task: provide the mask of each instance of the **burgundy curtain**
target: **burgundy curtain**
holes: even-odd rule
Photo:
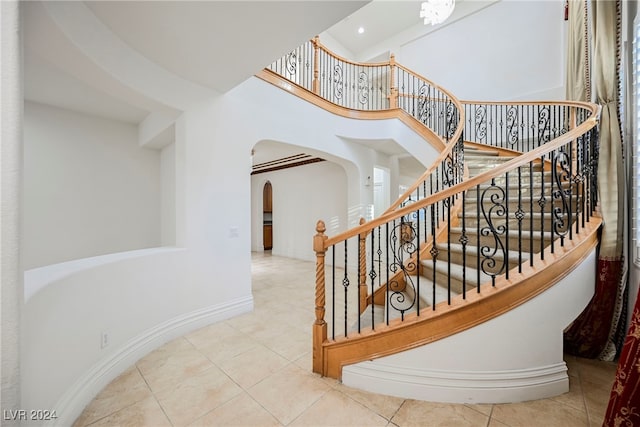
[[[596,102],[602,106],[600,121],[600,143],[598,167],[599,206],[603,220],[597,267],[596,286],[594,296],[587,307],[565,332],[564,339],[565,349],[567,353],[583,357],[611,360],[615,357],[616,349],[613,341],[621,310],[621,296],[625,288],[626,276],[626,265],[623,258],[624,230],[624,170],[622,158],[622,142],[618,110],[620,51],[620,27],[621,5],[620,1],[592,0],[593,76]]]
[[[630,327],[622,351],[617,368],[616,377],[612,389],[603,427],[635,427],[640,426],[640,293],[635,305]]]

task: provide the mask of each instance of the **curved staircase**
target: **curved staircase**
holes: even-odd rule
[[[441,154],[431,167],[381,216],[336,236],[325,236],[326,225],[319,220],[313,246],[317,256],[315,314],[313,329],[313,371],[363,388],[408,397],[452,401],[496,402],[545,397],[566,391],[568,384],[562,353],[561,331],[583,309],[593,292],[592,262],[600,220],[596,213],[597,124],[599,109],[594,104],[573,102],[487,103],[461,102],[445,90],[396,63],[363,64],[351,62],[332,54],[315,39],[272,64],[258,76],[331,112],[353,118],[399,118],[435,147],[442,147]],[[426,362],[429,366],[426,383],[416,387]],[[477,354],[474,364],[458,356],[459,352]],[[482,335],[487,346],[477,342]]]

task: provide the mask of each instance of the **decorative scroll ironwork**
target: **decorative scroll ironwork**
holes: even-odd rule
[[[420,88],[418,92],[418,110],[417,119],[423,123],[427,123],[427,122],[431,117],[433,113],[433,106],[431,100],[431,88],[429,85],[423,84]]]
[[[343,74],[343,70],[341,64],[336,64],[333,68],[333,85],[334,89],[333,94],[337,100],[342,99],[344,90]]]
[[[570,228],[571,213],[569,204],[571,200],[571,195],[572,191],[571,184],[570,158],[568,153],[564,150],[559,150],[556,154],[553,159],[552,167],[555,187],[552,191],[551,196],[553,201],[559,203],[553,203],[552,214],[552,226],[554,234],[560,237],[565,237]]]
[[[298,67],[298,56],[296,51],[293,51],[286,55],[286,68],[287,72],[291,75],[296,75]]]
[[[455,164],[454,157],[450,153],[443,161],[442,173],[442,177],[443,185],[449,187],[455,184],[455,169],[458,166]]]
[[[508,143],[512,146],[516,145],[519,141],[518,118],[518,110],[516,106],[511,106],[507,111],[507,139]]]
[[[480,208],[483,216],[479,220],[485,219],[486,224],[480,228],[480,234],[484,237],[493,237],[492,244],[485,244],[480,247],[480,254],[482,258],[480,261],[480,270],[484,273],[492,277],[494,281],[496,276],[500,275],[506,271],[508,258],[504,243],[501,237],[506,235],[507,228],[504,222],[506,218],[507,208],[506,209],[507,196],[504,188],[495,184],[495,180],[492,180],[491,185],[482,191]]]
[[[537,128],[538,132],[538,143],[541,144],[551,141],[551,130],[550,126],[551,120],[551,113],[550,108],[545,106],[539,111],[538,118]]]
[[[366,105],[369,99],[369,79],[367,73],[360,70],[358,80],[358,100],[361,105]]]
[[[448,100],[446,106],[446,136],[447,140],[451,139],[455,133],[457,129],[459,121],[458,112],[455,106],[451,100]]]
[[[389,267],[391,272],[396,273],[402,270],[402,280],[404,287],[397,281],[391,285],[390,290],[389,302],[390,306],[401,313],[401,316],[416,305],[417,291],[411,275],[416,273],[417,266],[411,257],[416,253],[418,246],[418,234],[416,228],[416,224],[412,221],[401,220],[399,224],[393,226],[390,232],[390,248],[393,258]],[[412,299],[407,301],[408,296]]]
[[[482,141],[486,139],[487,135],[487,111],[485,106],[479,106],[475,112],[475,131],[476,137],[478,141]]]

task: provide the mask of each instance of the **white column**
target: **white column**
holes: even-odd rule
[[[7,411],[21,409],[20,380],[20,315],[23,302],[23,281],[20,263],[20,223],[21,201],[22,151],[23,98],[22,77],[22,52],[20,18],[20,2],[13,0],[2,0],[0,4],[0,43],[1,47],[0,64],[0,97],[1,101],[0,116],[1,137],[0,142],[0,274],[0,315],[1,319],[0,344],[1,393],[0,398],[1,408],[0,416]],[[2,425],[17,425],[19,421],[3,420]]]

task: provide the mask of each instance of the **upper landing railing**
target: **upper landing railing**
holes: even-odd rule
[[[424,136],[442,152],[433,165],[426,170],[422,178],[411,187],[389,208],[387,212],[397,208],[408,201],[415,201],[415,192],[420,193],[420,199],[460,182],[463,176],[462,163],[462,135],[465,118],[464,106],[451,93],[436,84],[395,62],[394,54],[388,62],[372,63],[361,63],[350,61],[331,52],[316,37],[271,64],[267,69],[338,107],[363,112],[402,111],[423,125]],[[432,176],[428,185],[425,184],[428,176]],[[427,193],[418,189],[429,187]],[[439,177],[435,182],[433,176]]]
[[[360,63],[347,60],[336,55],[323,46],[316,37],[271,64],[267,69],[284,77],[311,92],[336,105],[353,110],[366,111],[380,111],[399,108],[405,111],[430,129],[445,141],[449,141],[454,137],[464,113],[458,100],[448,92],[437,85],[396,63],[393,54],[388,62],[372,63]]]

